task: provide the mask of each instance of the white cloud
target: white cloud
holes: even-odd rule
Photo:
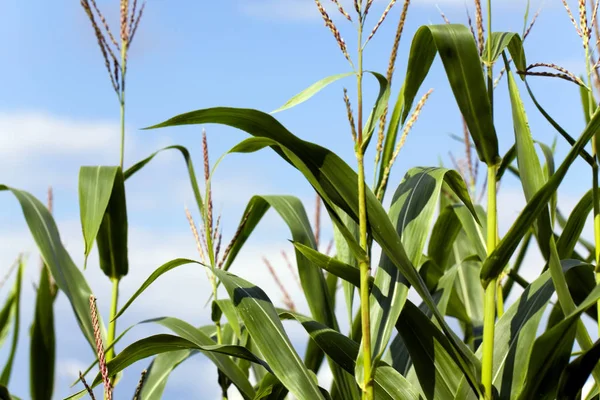
[[[42,112],[25,112],[7,113],[0,113],[0,156],[5,157],[34,157],[44,154],[51,154],[55,156],[105,151],[109,149],[118,148],[119,138],[119,127],[114,123],[102,121],[81,121],[53,116]]]

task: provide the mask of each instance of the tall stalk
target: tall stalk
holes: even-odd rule
[[[120,65],[121,83],[119,86],[118,96],[120,105],[120,152],[119,165],[123,171],[124,161],[125,133],[125,83],[128,40],[128,32],[127,28],[129,4],[129,0],[121,0],[121,29],[120,34],[121,38]],[[112,278],[112,292],[109,319],[109,325],[107,335],[107,345],[111,346],[115,340],[116,334],[116,315],[118,308],[119,286],[120,278]],[[114,345],[106,354],[107,361],[110,361],[115,355]],[[114,383],[114,376],[110,380]]]
[[[485,391],[485,399],[488,400],[492,399],[493,353],[494,346],[495,326],[496,296],[497,278],[489,282],[485,290],[484,307],[483,349],[482,364],[482,381]],[[497,222],[497,212],[496,201],[497,197],[496,188],[496,166],[488,166],[488,198],[487,221],[487,249],[488,255],[492,253],[496,244]]]
[[[485,289],[484,310],[483,348],[482,363],[482,383],[484,387],[485,400],[491,400],[493,395],[493,358],[496,312],[496,291],[498,284],[497,277],[489,282]],[[487,233],[487,254],[489,255],[495,250],[497,239],[497,196],[496,165],[488,165]],[[487,62],[487,82],[488,96],[493,118],[493,69],[491,49],[492,21],[491,0],[487,0],[487,6],[488,52],[486,56]]]
[[[357,140],[355,149],[358,167],[359,223],[360,239],[360,244],[363,250],[368,253],[365,176],[364,165],[364,156],[365,150],[363,144],[363,106],[362,89],[363,67],[363,49],[362,45],[363,25],[363,18],[359,15],[358,34],[358,59],[357,82],[358,99],[357,122]],[[372,400],[374,397],[374,389],[372,375],[371,334],[370,320],[369,289],[370,263],[368,257],[359,263],[361,284],[360,291],[361,313],[363,348],[363,366],[364,372],[363,393],[362,400]]]

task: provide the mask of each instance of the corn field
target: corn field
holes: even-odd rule
[[[125,101],[137,67],[129,69],[152,2],[121,0],[111,8],[98,0],[83,0],[66,5],[84,15],[90,42],[117,98],[120,145],[114,149],[115,164],[80,166],[77,187],[84,262],[77,266],[55,222],[56,202],[51,188],[46,199],[37,199],[28,189],[0,183],[0,192],[20,207],[23,222],[40,255],[32,310],[22,306],[26,258],[14,248],[16,261],[6,269],[0,301],[0,344],[8,356],[0,376],[0,399],[56,399],[58,376],[62,372],[57,360],[57,313],[68,313],[77,321],[77,336],[89,345],[88,368],[80,370],[67,399],[160,399],[176,382],[168,379],[180,366],[193,362],[195,355],[208,361],[221,399],[446,400],[600,399],[600,199],[597,150],[600,145],[600,45],[599,0],[553,1],[551,8],[572,24],[571,34],[578,42],[582,73],[551,59],[528,61],[528,50],[537,46],[529,37],[543,21],[545,9],[533,10],[529,1],[519,1],[512,13],[522,31],[498,30],[493,18],[503,0],[471,1],[461,21],[452,21],[440,8],[437,22],[420,21],[413,35],[404,33],[416,1],[314,0],[312,10],[325,26],[320,34],[346,69],[315,82],[294,82],[304,88],[273,111],[218,105],[164,116],[149,112],[139,134],[143,137],[162,137],[190,127],[202,149],[200,158],[180,144],[158,148],[142,159],[127,159],[126,117],[135,104]],[[131,181],[147,172],[160,156],[173,153],[193,199],[181,212],[180,225],[189,225],[189,244],[196,256],[176,258],[144,270],[145,281],[131,290],[127,282],[131,256]],[[314,199],[310,204],[291,194],[255,194],[247,199],[241,216],[219,212],[217,169],[233,157],[249,166],[265,153],[277,158],[283,174],[302,178]],[[208,290],[196,290],[197,302],[188,308],[211,323],[198,326],[196,321],[156,314],[129,327],[121,321],[141,303],[156,301],[148,293],[177,270],[187,268],[206,281]],[[345,114],[337,123],[334,150],[309,141],[283,124],[286,115],[301,114],[306,104],[335,89]],[[438,88],[429,86],[434,72],[444,76],[440,86],[451,91],[460,133],[451,136],[460,143],[460,155],[450,154],[450,162],[406,167],[401,161],[405,152],[446,154],[435,142],[453,126],[431,104]],[[244,250],[271,217],[286,227],[281,258],[262,257],[263,265],[247,267]],[[579,92],[579,114],[567,116],[582,123],[580,132],[565,128],[564,116],[554,116],[545,109],[561,107],[562,90]],[[513,220],[504,221],[499,193],[508,179],[518,182],[519,194],[526,201]],[[209,144],[220,142],[210,131],[219,125],[244,137],[224,154],[215,157]],[[583,187],[570,212],[565,213],[559,198],[576,165]],[[375,40],[387,42],[389,57],[384,71],[367,70],[369,49]],[[438,131],[427,133],[432,148],[410,146],[411,131],[429,118]],[[29,351],[29,392],[14,391],[12,382],[25,373],[16,361],[18,352]],[[247,280],[247,268],[261,268],[273,283],[274,293]],[[110,296],[96,297],[89,270],[98,267],[110,289]],[[537,96],[533,82],[561,82],[552,98]],[[141,364],[145,365],[133,384],[123,378]],[[160,333],[131,336],[135,326]],[[20,323],[23,312],[34,316],[30,328]],[[170,287],[167,296],[177,297],[186,285]],[[69,310],[56,307],[58,297],[68,300]],[[531,265],[530,252],[540,252],[538,265]],[[584,235],[587,222],[593,225],[593,238]],[[292,326],[302,331],[301,340],[290,332]],[[157,177],[149,190],[161,190]],[[207,367],[194,371],[200,381]],[[211,103],[211,93],[202,93],[203,101]],[[19,333],[28,329],[28,344]],[[234,220],[235,230],[224,228]]]

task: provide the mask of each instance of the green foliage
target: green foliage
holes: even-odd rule
[[[518,33],[489,31],[485,44],[467,26],[452,24],[421,26],[413,37],[401,87],[392,105],[391,98],[395,56],[394,52],[387,75],[362,69],[363,29],[371,2],[357,2],[359,39],[358,67],[349,72],[327,77],[306,88],[270,114],[247,108],[213,107],[177,115],[146,130],[187,125],[221,124],[250,134],[221,157],[210,169],[206,147],[203,192],[197,178],[190,151],[178,144],[158,150],[125,170],[122,165],[81,167],[79,178],[79,207],[86,262],[96,241],[101,270],[114,283],[108,334],[90,311],[92,289],[63,245],[51,212],[30,193],[0,184],[0,190],[14,194],[42,258],[30,342],[31,399],[51,399],[55,390],[56,343],[54,302],[59,290],[68,300],[85,339],[96,352],[96,336],[102,338],[104,350],[84,375],[97,364],[109,374],[96,373],[90,386],[119,384],[119,375],[135,363],[153,357],[139,389],[140,399],[161,399],[173,370],[196,354],[211,360],[217,371],[216,383],[225,398],[235,389],[245,399],[364,399],[416,400],[572,399],[595,395],[581,392],[591,378],[600,386],[600,344],[593,343],[582,314],[597,320],[600,291],[597,250],[600,234],[591,243],[582,236],[590,212],[600,222],[596,147],[589,154],[585,148],[599,139],[600,119],[593,93],[583,86],[580,91],[586,126],[575,140],[545,111],[530,88],[523,39]],[[194,232],[203,252],[200,260],[177,258],[156,268],[125,303],[118,305],[119,283],[128,273],[128,219],[125,183],[166,149],[181,153],[202,224],[201,234]],[[335,254],[329,254],[319,245],[320,219],[312,225],[301,199],[285,195],[255,195],[249,199],[236,231],[221,260],[213,244],[219,237],[212,220],[211,180],[217,167],[230,153],[248,156],[271,149],[304,178],[316,192],[334,229]],[[412,108],[438,54],[447,80],[464,122],[464,142],[469,171],[419,165],[408,169],[399,183],[389,173],[428,96]],[[187,264],[207,272],[214,291],[208,294],[211,325],[199,327],[171,316],[140,322],[169,332],[141,338],[119,351],[115,347],[132,327],[116,332],[116,321],[166,273]],[[295,257],[290,268],[297,274],[309,315],[298,313],[290,302],[285,309],[277,309],[265,291],[234,272],[243,247],[271,208],[284,221]],[[359,172],[335,152],[295,135],[272,115],[304,103],[333,83],[352,76],[358,79],[357,125],[347,103]],[[7,361],[0,375],[0,398],[16,398],[9,393],[19,335],[24,262],[19,258],[15,280],[0,310],[0,346],[12,332]],[[526,205],[502,238],[497,231],[496,182],[503,182],[509,174],[519,179]],[[582,196],[568,217],[563,217],[558,202],[559,187],[579,157],[592,166],[592,189]],[[493,68],[502,60],[514,135],[501,158],[494,116]],[[523,85],[538,111],[570,145],[563,160],[556,159],[555,146],[538,141],[521,94]],[[471,147],[487,167],[491,184],[487,207],[478,203],[476,165],[471,158]],[[518,274],[533,239],[540,250],[539,275],[529,283]],[[367,118],[363,118],[363,74],[374,76],[378,91]],[[374,186],[364,183],[364,156],[373,139],[377,137]],[[300,323],[309,339],[303,357],[281,321]],[[323,9],[322,13],[348,62],[351,58],[338,29]],[[317,378],[317,373],[328,367],[332,378],[327,388]],[[348,317],[349,332],[343,332],[339,309]],[[389,202],[383,200],[388,185],[397,188]],[[345,304],[335,306],[340,288]],[[124,113],[124,91],[120,87],[120,103]],[[82,389],[69,399],[87,396]],[[576,341],[582,352],[573,358]],[[360,304],[354,297],[359,288]],[[540,325],[548,313],[548,324]]]

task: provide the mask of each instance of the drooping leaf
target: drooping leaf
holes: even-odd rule
[[[44,262],[49,268],[58,286],[69,300],[81,330],[91,346],[95,349],[95,342],[89,307],[89,298],[92,293],[90,288],[82,273],[76,266],[62,244],[58,230],[52,216],[44,205],[31,194],[0,184],[0,191],[10,191],[18,200],[22,209],[24,216]]]
[[[509,93],[511,101],[512,112],[515,137],[516,157],[519,169],[520,179],[524,192],[526,200],[530,201],[533,197],[547,181],[543,172],[542,167],[535,149],[534,143],[525,111],[513,74],[509,67],[507,62],[505,62]],[[550,238],[553,234],[552,226],[548,209],[542,211],[536,223],[535,230],[539,245],[543,255],[547,259],[549,251],[548,245]]]
[[[120,279],[128,273],[128,224],[124,180],[123,174],[121,168],[119,167],[116,174],[109,202],[103,217],[96,239],[98,247],[99,261],[100,267],[107,276],[112,279]]]
[[[418,29],[412,41],[404,87],[404,95],[405,105],[402,116],[402,120],[406,119],[417,92],[428,73],[436,54],[439,53],[449,82],[460,110],[465,120],[473,140],[480,159],[489,166],[499,164],[498,141],[493,123],[492,112],[484,79],[479,53],[472,34],[466,26],[453,24],[427,25]]]
[[[385,111],[387,107],[390,94],[390,86],[386,78],[382,75],[376,72],[368,71],[370,73],[376,78],[379,84],[379,93],[363,130],[363,148],[367,147],[374,132],[380,120],[381,116]]]
[[[510,32],[493,32],[491,36],[491,41],[486,43],[486,48],[483,54],[488,63],[495,63],[504,50],[509,50],[513,61],[518,71],[524,71],[526,68],[526,61],[521,39],[518,33]],[[489,51],[491,45],[491,53]],[[491,60],[489,57],[491,55]]]
[[[193,260],[180,258],[168,262],[164,264],[158,268],[149,276],[135,293],[131,297],[121,308],[116,314],[114,318],[115,320],[120,317],[143,292],[155,281],[163,274],[172,270],[182,265],[191,264],[191,263],[200,264],[199,262]]]
[[[309,260],[314,264],[334,275],[337,276],[345,281],[350,283],[356,287],[360,287],[360,272],[358,268],[346,264],[340,261],[336,258],[332,258],[300,243],[294,243],[295,248],[299,251]],[[370,278],[371,282],[374,279]]]

